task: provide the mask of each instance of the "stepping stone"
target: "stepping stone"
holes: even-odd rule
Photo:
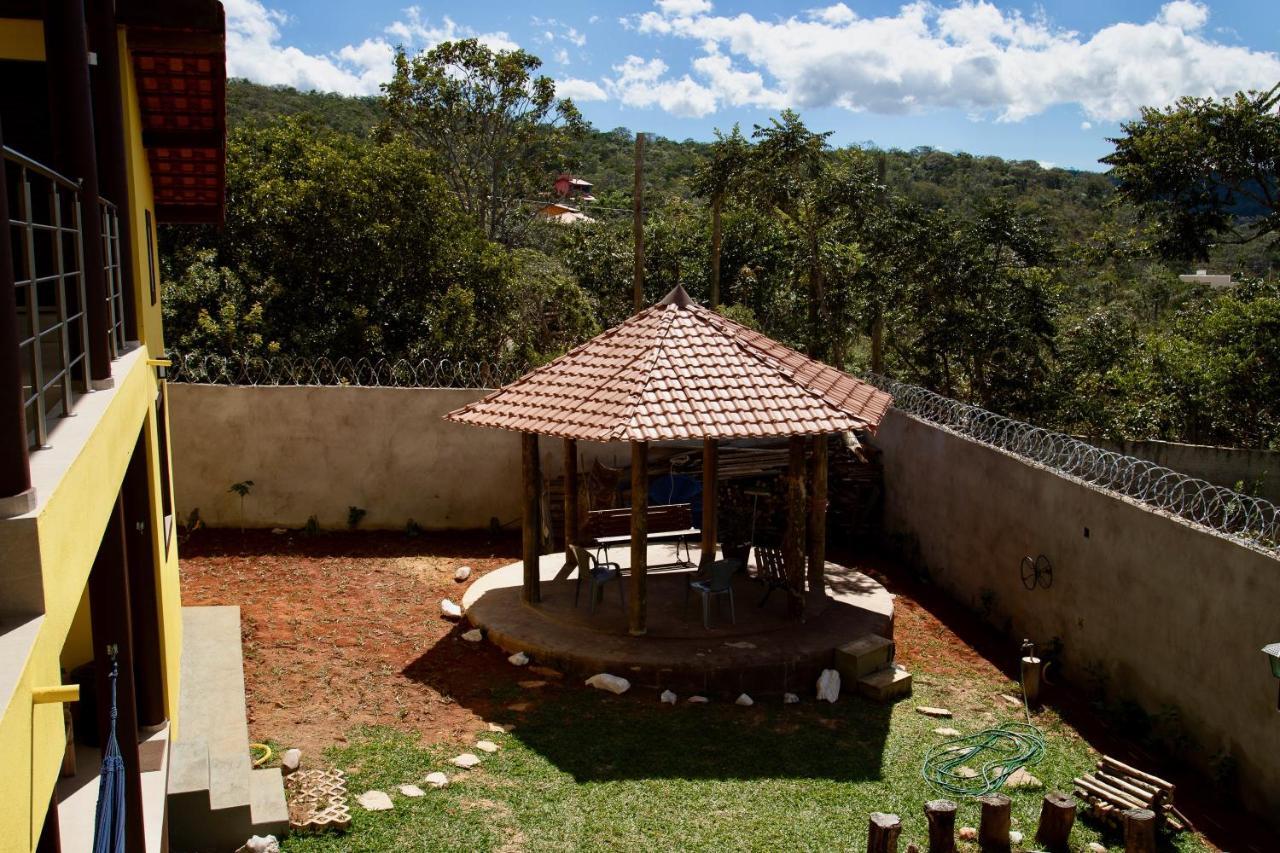
[[[676,694],[669,690],[664,690],[660,697],[660,703],[675,705],[678,698]]]
[[[357,801],[361,807],[369,811],[381,811],[393,809],[394,805],[389,795],[384,792],[376,790],[370,790],[358,796]]]
[[[508,710],[517,713],[522,713],[526,711],[531,707],[529,703],[522,702],[520,703],[515,703],[508,706]]]
[[[783,702],[785,704],[796,704],[800,702],[800,697],[794,693],[784,693]]]
[[[291,809],[290,830],[297,832],[318,832],[331,830],[342,831],[348,828],[352,819],[347,800],[346,780],[343,771],[335,769],[300,769],[285,778],[285,785]]]
[[[488,732],[495,733],[508,733],[513,730],[514,727],[508,724],[499,724],[491,722],[487,724]]]
[[[687,701],[690,703],[701,704],[710,702],[706,696],[695,695],[690,697]]]
[[[459,605],[448,599],[443,599],[440,605],[442,614],[444,618],[454,620],[460,620],[463,615],[462,609]]]
[[[547,686],[548,682],[541,680],[531,680],[529,681],[522,681],[518,682],[518,686],[525,689],[538,689]]]
[[[473,570],[468,566],[462,566],[457,569],[454,574],[454,580],[457,582],[465,582],[470,576]]]
[[[480,629],[472,629],[462,634],[462,638],[466,641],[474,643],[478,643],[482,641],[483,635]]]
[[[741,706],[750,706],[754,705],[754,701],[747,693],[741,693],[734,703]]]
[[[1043,787],[1043,782],[1025,770],[1025,768],[1019,767],[1007,779],[1004,787],[1011,789],[1038,789]]]
[[[966,766],[959,766],[954,772],[955,775],[961,778],[968,779],[976,778],[979,774],[973,769]]]
[[[399,792],[405,796],[415,798],[424,796],[425,792],[418,786],[410,784],[399,785]]]
[[[563,673],[557,670],[543,666],[530,666],[529,671],[548,678],[555,678],[557,679],[565,677]]]
[[[905,670],[892,667],[865,675],[857,679],[857,687],[859,694],[876,702],[887,702],[910,695],[912,688],[912,675]]]
[[[451,763],[456,766],[465,769],[469,769],[474,767],[481,763],[481,759],[472,753],[464,753],[451,759]]]
[[[530,658],[523,652],[518,652],[508,657],[508,662],[515,666],[525,666],[529,664]]]
[[[895,645],[893,641],[882,636],[874,634],[867,634],[837,648],[834,653],[835,667],[840,673],[844,681],[853,683],[870,674],[890,667],[894,658]]]
[[[958,730],[950,727],[940,727],[933,730],[934,733],[944,737],[951,738],[960,737],[962,733]]]
[[[426,775],[424,780],[427,785],[434,789],[439,789],[449,785],[449,780],[446,774],[442,772],[436,771]]]
[[[915,709],[918,713],[935,718],[951,718],[953,715],[950,710],[942,708],[926,706],[919,706]]]
[[[499,748],[497,744],[488,740],[480,740],[475,743],[475,747],[487,753],[493,753],[497,752]]]
[[[1012,706],[1021,707],[1023,702],[1017,697],[1007,694],[1001,694],[1001,698]]]

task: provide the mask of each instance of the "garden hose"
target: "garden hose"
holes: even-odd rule
[[[269,745],[260,743],[250,743],[251,760],[254,767],[259,767],[269,761],[273,755],[273,750]],[[255,756],[254,753],[262,753]]]
[[[1020,688],[1026,723],[1015,722],[987,729],[975,734],[947,740],[929,750],[923,763],[922,774],[925,780],[948,794],[967,797],[979,797],[998,791],[1013,773],[1021,767],[1038,762],[1044,753],[1045,745],[1043,733],[1033,724],[1020,676]],[[972,775],[962,775],[958,772],[964,766],[974,771]]]

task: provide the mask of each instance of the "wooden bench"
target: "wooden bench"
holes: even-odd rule
[[[649,541],[676,541],[676,562],[654,565],[647,568],[691,568],[695,565],[691,558],[689,537],[699,537],[702,531],[692,526],[692,509],[690,503],[677,504],[651,505],[646,508],[647,537]],[[608,550],[611,545],[618,545],[631,542],[631,507],[623,507],[589,511],[583,539],[597,547],[598,552],[603,552],[602,562],[609,562]]]
[[[757,572],[756,579],[766,585],[766,591],[758,606],[763,607],[771,594],[776,589],[780,589],[792,595],[798,594],[793,588],[787,575],[784,557],[781,549],[769,547],[754,547]]]

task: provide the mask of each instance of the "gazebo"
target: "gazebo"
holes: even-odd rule
[[[673,440],[703,441],[702,561],[715,559],[718,442],[732,439],[788,437],[787,520],[782,545],[786,574],[793,589],[824,595],[827,490],[827,434],[858,429],[874,430],[892,402],[890,395],[851,375],[802,354],[694,302],[679,285],[661,301],[545,365],[445,417],[456,422],[521,432],[522,447],[523,513],[523,601],[537,605],[541,600],[539,560],[541,478],[538,435],[565,441],[565,550],[572,562],[571,545],[579,543],[577,441],[631,443],[631,547],[628,629],[633,636],[646,632],[648,443]]]

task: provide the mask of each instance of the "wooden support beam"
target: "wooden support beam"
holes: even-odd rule
[[[647,606],[647,534],[648,446],[646,442],[631,442],[631,537],[629,634],[637,636],[646,634]]]
[[[1069,850],[1069,837],[1076,817],[1077,805],[1075,799],[1067,794],[1055,791],[1045,795],[1042,804],[1036,838],[1044,848],[1052,853],[1064,853]]]
[[[813,436],[809,465],[809,479],[810,497],[809,502],[807,563],[808,567],[808,590],[810,595],[821,599],[825,594],[826,521],[828,498],[828,437],[824,435]]]
[[[806,477],[805,439],[802,435],[789,438],[789,462],[786,476],[787,488],[787,518],[783,541],[783,555],[790,593],[788,599],[790,612],[797,617],[803,614],[803,599],[799,594],[804,590],[806,546],[806,518],[808,511],[805,482]]]
[[[873,812],[869,817],[867,848],[867,853],[896,853],[898,839],[902,830],[901,820],[898,815],[877,812]]]
[[[716,560],[717,529],[718,443],[716,439],[704,439],[703,452],[702,485],[702,527],[700,563],[703,567]]]
[[[117,738],[125,770],[125,819],[126,851],[144,851],[144,832],[138,724],[134,675],[134,646],[123,500],[117,497],[90,573],[88,589],[97,697],[97,724],[100,744],[105,745],[110,727],[111,663],[109,648],[117,649],[118,676],[117,685]]]
[[[521,433],[522,459],[523,513],[522,536],[523,568],[523,581],[522,598],[525,602],[533,604],[541,603],[539,563],[541,534],[541,494],[542,488],[538,442],[538,436],[534,433]]]
[[[924,810],[928,828],[928,853],[955,853],[956,848],[954,827],[958,808],[956,803],[948,800],[932,800],[925,803]]]
[[[579,482],[577,442],[573,439],[565,439],[563,448],[564,456],[564,546],[566,567],[576,567],[577,561],[572,546],[579,543]]]
[[[635,142],[633,200],[633,235],[634,247],[633,270],[633,308],[636,313],[645,308],[644,279],[644,217],[643,198],[644,182],[643,178],[645,137],[644,133],[637,133]]]
[[[998,851],[1002,853],[1010,849],[1011,813],[1011,799],[1006,795],[996,793],[977,798],[981,806],[981,813],[978,838],[980,847],[983,851]]]

